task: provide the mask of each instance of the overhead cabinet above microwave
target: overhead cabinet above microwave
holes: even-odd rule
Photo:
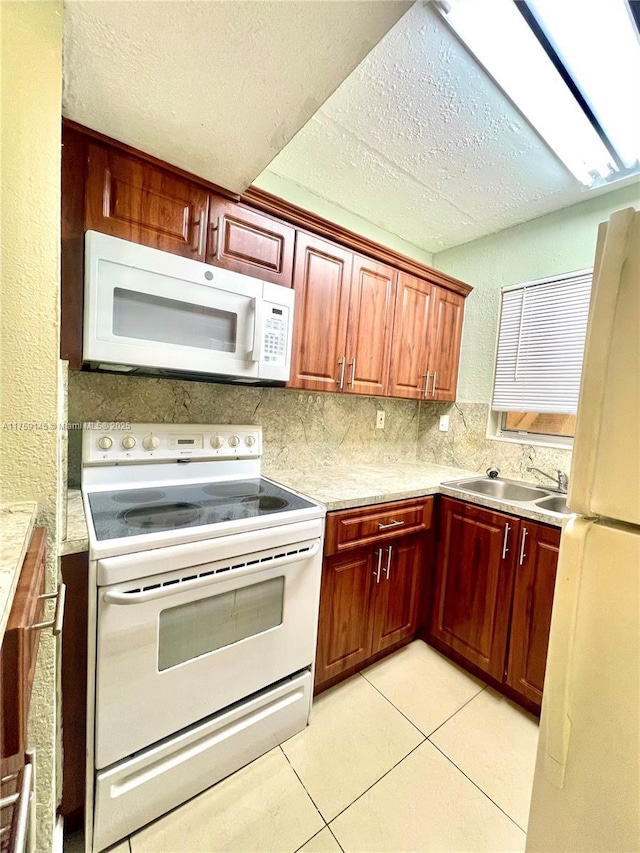
[[[98,368],[214,376],[244,381],[283,382],[289,378],[293,321],[294,291],[288,288],[106,235],[87,231],[85,250],[85,280],[84,361]]]

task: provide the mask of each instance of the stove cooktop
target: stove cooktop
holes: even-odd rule
[[[179,529],[183,529],[316,507],[315,504],[263,478],[232,481],[176,485],[89,492],[88,498],[97,539],[101,541]]]

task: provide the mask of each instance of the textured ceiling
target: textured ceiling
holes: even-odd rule
[[[293,2],[262,0],[69,0],[65,3],[63,115],[235,191],[243,191],[411,5],[401,0],[362,1],[300,0]]]
[[[293,182],[428,251],[437,252],[572,204],[586,197],[580,184],[570,175],[448,29],[436,12],[419,2],[394,27],[269,166],[267,170]]]

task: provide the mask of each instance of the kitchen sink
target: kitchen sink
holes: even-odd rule
[[[562,495],[554,495],[542,500],[537,501],[537,506],[543,509],[563,514],[570,514],[571,510],[567,506],[565,497]]]
[[[571,513],[566,503],[566,495],[555,493],[551,490],[535,484],[501,478],[478,477],[446,482],[441,485],[463,495],[479,495],[486,496],[513,506],[519,505],[530,509],[566,515]]]
[[[546,491],[533,486],[523,485],[516,484],[507,480],[501,479],[480,478],[480,479],[468,481],[464,482],[464,489],[475,493],[489,496],[504,500],[511,501],[529,502],[550,494]]]

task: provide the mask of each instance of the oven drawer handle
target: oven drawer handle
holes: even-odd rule
[[[131,605],[144,603],[205,587],[211,586],[227,581],[232,578],[237,578],[258,573],[270,569],[313,558],[320,552],[320,545],[317,541],[307,551],[267,560],[263,563],[259,562],[233,571],[232,573],[224,572],[197,578],[177,584],[171,584],[165,587],[160,587],[145,591],[130,593],[110,590],[104,593],[103,599],[105,603],[117,605]]]

